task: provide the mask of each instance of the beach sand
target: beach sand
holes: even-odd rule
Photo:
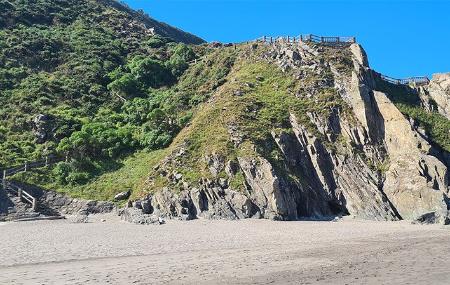
[[[291,222],[278,222],[262,220],[221,221],[197,220],[188,222],[170,221],[161,226],[140,226],[126,223],[111,215],[91,217],[90,223],[76,224],[67,220],[8,223],[0,224],[0,284],[450,284],[450,227],[435,225],[413,225],[407,222],[374,222],[346,219],[336,222],[301,221]]]

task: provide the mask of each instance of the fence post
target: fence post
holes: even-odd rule
[[[21,201],[22,197],[22,189],[20,188],[18,188],[18,197]]]
[[[45,167],[47,168],[49,165],[49,159],[48,154],[45,158]]]
[[[3,177],[2,182],[3,190],[7,191],[6,190],[6,170],[3,170]]]
[[[32,210],[35,211],[37,210],[37,202],[36,198],[33,198],[32,201]]]
[[[27,172],[28,166],[27,160],[26,162],[25,160],[24,168],[24,172]]]
[[[321,43],[323,43],[324,39],[321,35],[320,39]]]

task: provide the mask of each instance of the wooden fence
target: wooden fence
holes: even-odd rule
[[[399,85],[408,85],[412,84],[420,86],[429,84],[430,80],[427,76],[419,76],[406,78],[402,79],[398,79],[387,76],[377,72],[373,71],[374,75],[379,78],[383,80],[392,84]]]
[[[306,43],[310,42],[324,45],[337,46],[346,46],[353,43],[356,43],[356,37],[329,37],[319,36],[311,34],[301,35],[297,37],[293,37],[289,36],[285,37],[281,37],[263,36],[262,38],[255,40],[258,42],[262,42],[267,44],[284,43],[293,44],[301,42]],[[372,72],[379,78],[387,82],[397,85],[408,85],[412,84],[420,86],[429,84],[430,80],[427,76],[419,76],[400,79],[393,78],[374,71]]]
[[[53,164],[63,161],[67,161],[68,156],[63,158],[61,157],[47,155],[44,159],[38,161],[30,162],[26,162],[22,165],[10,168],[4,169],[1,171],[2,175],[0,181],[4,190],[12,192],[18,196],[20,200],[30,203],[34,212],[37,208],[37,199],[17,185],[7,179],[7,176],[11,176],[18,173],[22,172],[26,172],[30,170],[38,168],[47,167]]]
[[[356,37],[329,37],[319,36],[311,34],[302,35],[295,37],[290,36],[284,37],[280,37],[264,36],[256,41],[267,43],[269,44],[278,43],[292,43],[307,42],[311,42],[326,45],[338,46],[339,45],[348,45],[356,42]]]

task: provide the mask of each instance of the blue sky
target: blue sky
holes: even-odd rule
[[[132,8],[142,9],[152,17],[197,35],[208,41],[235,42],[250,40],[265,35],[285,35],[314,34],[326,36],[356,36],[357,40],[368,53],[371,67],[376,70],[387,75],[399,78],[420,75],[430,75],[439,72],[450,72],[450,0],[374,0],[370,1],[342,0],[315,1],[310,0],[160,0],[125,0]]]

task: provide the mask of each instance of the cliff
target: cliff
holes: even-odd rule
[[[147,199],[158,214],[189,219],[200,217],[233,219],[259,217],[281,220],[292,220],[306,218],[321,219],[348,214],[359,218],[378,220],[396,220],[403,219],[447,223],[449,205],[448,152],[429,138],[419,126],[399,110],[390,98],[399,95],[378,91],[390,89],[392,93],[399,87],[380,84],[374,77],[363,49],[356,44],[340,49],[315,45],[277,44],[272,45],[254,44],[244,47],[226,82],[200,110],[189,127],[182,131],[170,148],[171,152],[155,167],[147,182],[146,191],[151,191]],[[435,94],[435,78],[429,88],[429,94]],[[414,93],[416,89],[408,87]]]

